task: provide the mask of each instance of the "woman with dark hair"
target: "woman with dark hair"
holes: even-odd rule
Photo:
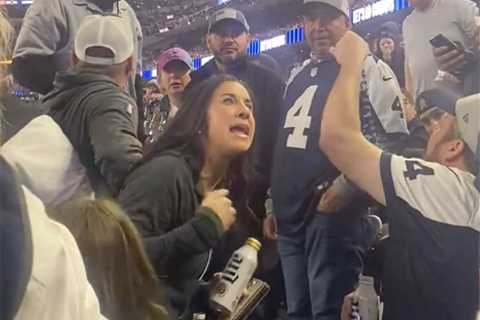
[[[165,320],[169,319],[166,311],[163,306],[166,301],[165,293],[161,291],[154,271],[144,251],[142,242],[137,231],[128,217],[115,202],[108,200],[91,200],[84,197],[65,204],[49,212],[50,216],[67,227],[76,240],[85,264],[88,279],[98,297],[102,314],[110,320]]]
[[[252,176],[251,146],[255,132],[252,96],[246,86],[234,77],[227,75],[218,75],[207,79],[186,90],[182,107],[154,146],[152,151],[141,165],[129,175],[119,197],[120,202],[144,237],[146,248],[158,275],[166,284],[172,308],[181,314],[197,281],[203,277],[210,262],[212,249],[217,246],[222,236],[233,224],[238,210],[240,220],[248,221],[252,214],[247,205],[248,178]]]

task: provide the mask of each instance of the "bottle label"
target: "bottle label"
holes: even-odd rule
[[[238,279],[239,277],[238,272],[240,268],[244,258],[237,253],[234,253],[225,270],[222,275],[222,279],[230,283],[230,284],[234,284]]]

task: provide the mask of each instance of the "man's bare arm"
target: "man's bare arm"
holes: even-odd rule
[[[363,62],[368,52],[368,46],[359,36],[352,32],[348,32],[340,41],[335,49],[335,57],[341,66],[341,70],[331,91],[324,110],[320,138],[320,147],[336,167],[358,186],[368,193],[380,203],[385,204],[385,195],[381,178],[380,165],[381,150],[366,140],[360,130],[359,105],[360,81]]]

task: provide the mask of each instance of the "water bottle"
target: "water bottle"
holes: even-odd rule
[[[379,312],[379,301],[378,297],[374,288],[374,279],[371,277],[360,275],[359,280],[359,286],[355,292],[354,292],[352,304],[352,319],[367,320],[378,320]]]
[[[255,271],[258,263],[258,252],[261,248],[261,243],[254,238],[248,238],[245,245],[234,252],[221,276],[220,280],[215,286],[210,295],[210,304],[213,310],[217,313],[226,316],[230,316],[236,307]]]

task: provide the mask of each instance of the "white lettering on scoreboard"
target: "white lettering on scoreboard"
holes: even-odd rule
[[[286,38],[284,33],[283,35],[277,36],[269,39],[263,40],[260,43],[260,52],[263,52],[276,48],[286,45]]]
[[[395,0],[381,0],[376,2],[357,9],[353,11],[352,18],[353,23],[355,24],[372,19],[372,18],[391,13],[395,11]]]

